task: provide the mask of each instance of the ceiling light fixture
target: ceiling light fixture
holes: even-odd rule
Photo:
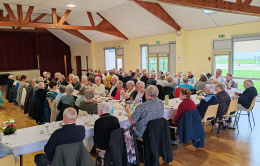
[[[216,12],[211,10],[204,10],[206,9],[202,10],[205,11],[203,12],[207,14],[211,13]]]
[[[76,7],[76,5],[74,4],[69,4],[65,6],[69,7]]]

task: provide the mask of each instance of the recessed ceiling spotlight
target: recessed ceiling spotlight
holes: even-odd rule
[[[69,7],[76,7],[76,5],[74,4],[69,4],[65,6]]]

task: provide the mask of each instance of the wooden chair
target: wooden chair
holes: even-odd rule
[[[52,108],[52,101],[50,99],[46,98],[47,101],[50,109]]]
[[[107,151],[103,150],[102,150],[96,147],[96,166],[97,166],[99,161],[100,165],[101,165],[102,161],[100,160],[104,160],[104,157],[99,156],[99,153],[103,153],[105,156],[105,152]]]
[[[88,113],[85,111],[79,110],[78,117],[87,116],[88,116]]]
[[[213,121],[216,117],[219,104],[215,104],[217,105],[212,105],[208,106],[208,107],[202,120],[203,126],[205,125],[203,124],[209,124],[210,126],[212,119]],[[211,133],[213,129],[213,124],[212,126]],[[217,140],[218,138],[218,132],[217,134]]]
[[[231,100],[227,111],[225,115],[224,114],[223,118],[228,118],[234,116],[234,113],[237,111],[238,99],[234,99],[236,100]],[[228,123],[226,128],[227,132],[228,137],[229,136],[228,131]],[[237,128],[238,133],[239,133],[238,124],[237,126],[236,124]]]
[[[256,97],[253,98],[255,99],[253,99],[251,104],[249,108],[250,109],[237,110],[239,111],[238,116],[237,125],[240,117],[240,115],[248,115],[249,124],[250,124],[251,131],[252,133],[252,128],[250,118],[250,112],[252,114],[253,124],[254,122],[254,126],[255,128],[255,123],[253,113],[252,111],[254,106],[255,106]],[[241,111],[245,111],[248,113],[246,114],[241,114]]]
[[[15,163],[14,156],[13,155],[9,155],[5,157],[0,159],[0,165],[3,166],[15,166],[16,164]]]

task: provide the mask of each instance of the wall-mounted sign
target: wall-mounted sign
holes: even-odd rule
[[[177,59],[177,63],[180,63],[181,59],[178,55]]]

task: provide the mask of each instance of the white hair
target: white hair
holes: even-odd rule
[[[69,78],[70,76],[74,77],[74,74],[69,74]]]
[[[67,119],[72,120],[76,120],[77,118],[77,112],[74,108],[70,107],[68,108],[67,108],[64,110],[63,117],[64,115]]]
[[[217,83],[216,86],[223,90],[225,89],[225,87],[224,83]]]
[[[209,90],[210,93],[214,93],[215,89],[214,85],[212,84],[206,84],[205,87],[208,91]]]
[[[171,72],[166,72],[165,75],[169,75],[170,73]]]
[[[83,76],[82,75],[81,80],[83,80],[87,81],[87,76]]]
[[[190,70],[189,72],[193,74],[191,75],[194,75],[194,71]]]
[[[73,80],[76,80],[74,81],[79,82],[79,77],[77,76],[73,76]]]
[[[251,86],[253,86],[253,81],[249,79],[247,79],[244,81],[246,85]]]
[[[97,76],[96,78],[95,76],[95,80],[97,80],[101,81],[101,78]]]
[[[131,72],[127,71],[124,73],[129,76],[131,74],[129,73]]]
[[[44,82],[43,77],[38,77],[37,81],[39,82],[43,82],[43,80]]]
[[[173,80],[173,76],[172,75],[168,75],[167,77],[167,81],[170,82],[174,81]]]
[[[44,71],[43,74],[47,74],[47,71]]]
[[[98,105],[98,110],[102,112],[103,113],[109,113],[110,111],[110,104],[106,102],[103,102]]]
[[[114,75],[112,76],[112,80],[113,78],[117,80],[118,81],[119,80],[118,76]]]
[[[135,85],[134,81],[130,80],[127,82],[127,85],[130,85],[135,86]]]
[[[147,88],[147,92],[149,96],[154,98],[158,97],[159,91],[157,87],[153,85],[149,85]]]
[[[136,86],[137,84],[143,88],[145,88],[145,83],[142,81],[137,81]]]
[[[151,77],[153,77],[157,75],[155,74],[157,73],[153,72],[151,73]]]
[[[61,76],[61,73],[59,72],[57,72],[56,75]]]
[[[42,82],[38,83],[38,89],[44,89],[44,84],[45,83]]]
[[[8,79],[14,78],[14,77],[11,73],[8,77]]]
[[[202,74],[202,75],[206,76],[205,72],[201,72],[200,75]]]
[[[123,82],[121,81],[117,81],[116,85],[119,86],[117,85],[122,85],[123,87]]]
[[[67,93],[73,93],[74,89],[72,85],[67,85],[66,88]]]

